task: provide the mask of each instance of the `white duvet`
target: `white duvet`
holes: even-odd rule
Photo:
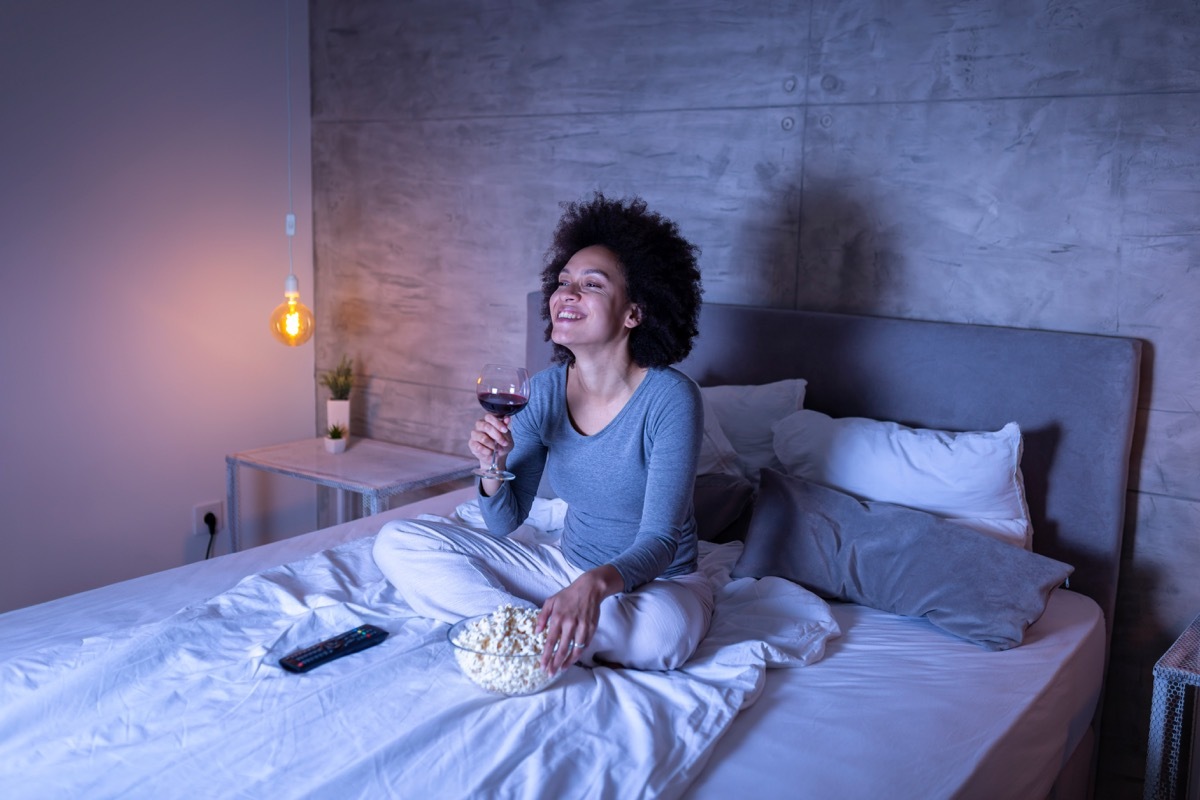
[[[460,674],[444,636],[448,626],[415,617],[374,566],[369,537],[245,578],[234,588],[153,624],[35,651],[0,665],[0,782],[5,798],[331,797],[495,798],[676,797],[692,782],[735,715],[759,696],[767,667],[796,667],[818,661],[838,628],[825,602],[790,582],[775,578],[727,580],[741,545],[702,546],[701,566],[719,588],[711,632],[687,666],[671,673],[575,667],[552,688],[533,696],[506,698],[485,694]],[[383,644],[298,676],[284,671],[277,663],[281,655],[363,623],[377,624],[392,634]]]

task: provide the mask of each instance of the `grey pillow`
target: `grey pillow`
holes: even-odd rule
[[[694,508],[698,537],[702,540],[717,543],[725,543],[742,537],[749,519],[749,513],[752,508],[753,486],[742,476],[725,473],[708,473],[696,476],[694,486]]]
[[[785,577],[826,598],[845,600],[906,616],[923,617],[948,632],[992,650],[1005,650],[1020,644],[1027,628],[1043,614],[1050,593],[1072,573],[1074,567],[1005,543],[924,512],[893,504],[863,501],[824,486],[764,469],[754,512],[745,537],[744,550],[733,570],[733,577]]]

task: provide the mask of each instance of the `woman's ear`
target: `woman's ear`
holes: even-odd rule
[[[631,304],[631,309],[627,315],[625,322],[625,327],[631,329],[636,327],[642,322],[642,312],[639,306],[635,304]]]

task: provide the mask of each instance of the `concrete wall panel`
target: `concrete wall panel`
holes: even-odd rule
[[[751,3],[648,3],[637,0],[550,3],[526,0],[504,3],[457,3],[450,7],[441,0],[408,0],[401,11],[393,2],[315,3],[313,14],[314,57],[325,67],[315,84],[314,111],[317,119],[354,119],[501,116],[775,105],[793,103],[803,94],[804,48],[796,45],[807,41],[808,5],[798,0],[767,0]]]
[[[524,294],[537,288],[544,255],[564,201],[584,198],[597,189],[615,196],[640,193],[653,208],[673,219],[702,250],[701,261],[708,301],[789,307],[794,293],[800,135],[795,109],[595,116],[583,120],[556,117],[323,125],[314,145],[315,172],[323,183],[315,207],[320,273],[316,313],[333,334],[318,341],[317,368],[328,369],[345,353],[358,359],[369,374],[444,386],[465,386],[487,359],[522,357]],[[651,171],[657,176],[651,184],[642,179]]]
[[[1200,5],[1180,0],[1148,0],[1126,3],[1007,0],[1003,2],[957,2],[953,0],[861,0],[851,3],[834,0],[815,0],[812,4],[812,48],[807,79],[810,103],[870,103],[1157,92],[1200,89]]]
[[[1113,333],[1117,326],[1118,231],[1104,222],[1120,215],[1124,198],[1113,192],[1108,178],[1119,155],[1110,130],[1118,122],[1114,100],[1037,99],[935,104],[877,104],[847,107],[816,106],[811,109],[806,147],[798,306],[955,321]]]

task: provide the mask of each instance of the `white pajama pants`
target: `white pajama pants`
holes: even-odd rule
[[[373,551],[376,564],[418,615],[452,623],[469,616],[489,613],[505,603],[540,607],[548,598],[574,581],[584,571],[568,563],[557,543],[539,544],[512,538],[497,538],[456,525],[431,521],[398,520],[387,523],[377,536]],[[640,669],[664,670],[679,667],[689,658],[707,632],[714,604],[712,586],[702,572],[652,581],[631,592],[614,595],[602,601],[598,630],[579,660],[588,667],[600,661]]]

